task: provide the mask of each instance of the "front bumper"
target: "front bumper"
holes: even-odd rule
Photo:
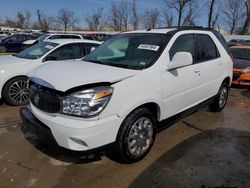
[[[38,135],[38,137],[48,138],[52,136],[56,141],[58,145],[64,148],[76,151],[87,151],[102,147],[115,142],[118,131],[122,121],[118,116],[114,116],[100,120],[87,121],[78,117],[77,119],[63,116],[52,116],[43,112],[39,110],[31,104],[31,109],[27,108],[22,108],[20,112],[22,118],[25,126],[32,127]]]

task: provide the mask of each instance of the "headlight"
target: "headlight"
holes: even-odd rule
[[[250,69],[249,68],[247,69],[242,71],[243,75],[244,74],[250,73]]]
[[[99,114],[105,107],[109,101],[113,92],[113,90],[111,87],[107,86],[108,87],[98,87],[77,92],[64,97],[62,100],[62,108],[61,113],[74,116],[84,117],[86,118],[95,116]]]

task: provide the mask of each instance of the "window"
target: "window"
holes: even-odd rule
[[[168,42],[171,37],[165,34],[149,33],[130,33],[128,34],[123,34],[117,35],[108,40],[101,45],[95,50],[85,57],[84,60],[90,62],[95,63],[124,68],[141,70],[149,67],[158,59]]]
[[[195,63],[196,56],[195,43],[195,39],[193,34],[185,34],[180,36],[176,39],[169,52],[170,60],[172,60],[174,55],[178,52],[188,52],[192,54],[193,60]]]
[[[40,43],[39,43],[30,47],[31,48],[28,48],[21,52],[15,55],[18,56],[16,57],[27,59],[37,59],[41,57],[54,48],[59,44],[48,42],[42,42]]]
[[[212,60],[218,58],[220,56],[218,51],[212,39],[207,35],[202,34],[198,34],[196,37],[197,43],[197,62],[202,62]]]
[[[60,47],[49,55],[48,54],[49,58],[48,59],[58,60],[75,59],[79,59],[83,57],[84,57],[84,49],[82,45],[80,44],[68,44],[61,47]]]

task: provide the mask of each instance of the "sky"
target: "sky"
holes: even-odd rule
[[[38,8],[48,15],[55,16],[60,9],[64,8],[74,12],[76,16],[83,19],[83,15],[89,14],[98,7],[103,7],[105,14],[109,12],[111,1],[116,2],[122,0],[12,0],[8,1],[4,0],[0,0],[0,20],[4,20],[6,16],[11,18],[15,18],[17,11],[30,10],[33,14],[33,21],[35,18],[34,14]],[[163,11],[164,4],[164,0],[137,0],[137,8],[139,13],[142,14],[146,9],[156,8]],[[205,15],[201,15],[201,19],[199,19],[198,24],[202,25],[206,25]]]

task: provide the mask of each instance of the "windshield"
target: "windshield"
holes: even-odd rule
[[[108,40],[84,58],[83,60],[86,61],[112,66],[120,67],[124,68],[141,70],[150,67],[159,57],[161,53],[167,44],[170,38],[168,34],[150,33],[132,33],[128,34],[123,34],[117,35]]]
[[[58,45],[57,43],[47,42],[43,42],[41,43],[40,43],[30,47],[23,51],[17,54],[16,56],[20,58],[31,59],[37,59],[41,57],[45,54],[53,49]]]
[[[41,42],[45,40],[45,38],[46,38],[50,35],[44,34],[40,36],[36,39],[38,42]]]
[[[234,59],[243,59],[250,60],[250,49],[236,48],[231,48],[230,51],[232,54]]]

